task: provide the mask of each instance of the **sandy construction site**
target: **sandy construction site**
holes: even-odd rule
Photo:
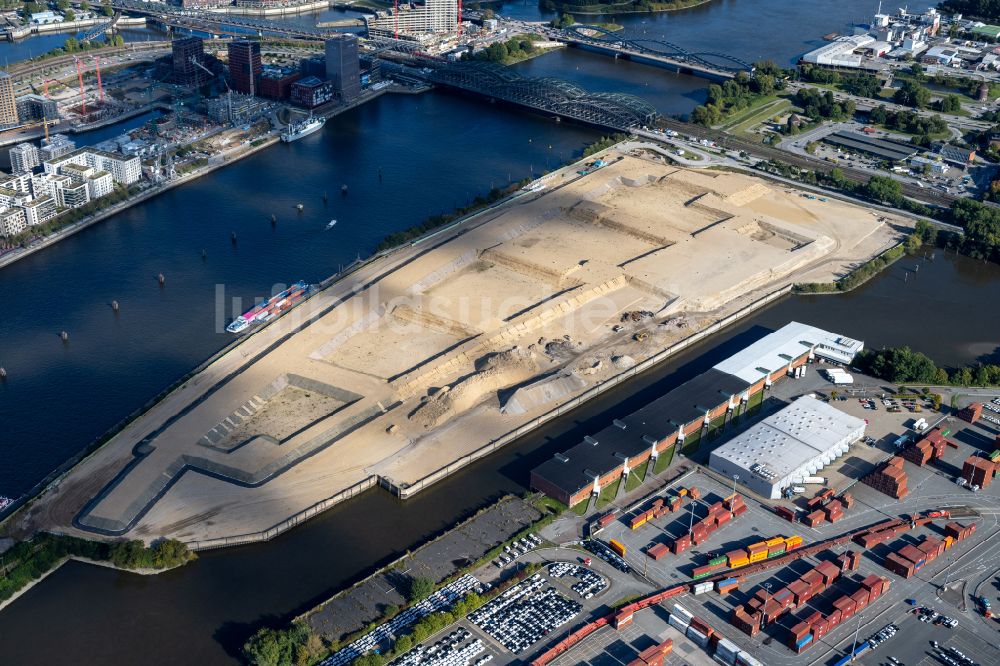
[[[840,202],[807,198],[788,187],[729,172],[677,168],[645,153],[622,155],[613,150],[605,157],[612,163],[581,178],[568,169],[548,177],[542,193],[527,193],[469,223],[466,231],[440,244],[414,247],[375,262],[310,299],[304,305],[244,341],[144,415],[44,494],[18,521],[19,530],[54,528],[73,532],[150,539],[165,535],[191,542],[263,531],[344,489],[375,476],[399,488],[411,487],[428,475],[761,296],[793,281],[827,281],[892,244],[898,234],[870,210]]]

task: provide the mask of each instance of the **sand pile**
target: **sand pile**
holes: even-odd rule
[[[427,397],[410,415],[411,420],[427,428],[435,426],[472,407],[483,399],[486,395],[527,380],[539,372],[535,357],[532,352],[516,347],[486,356],[477,363],[477,371],[469,375]]]
[[[566,398],[586,387],[586,382],[573,372],[554,373],[517,389],[501,406],[500,413],[516,415],[530,412],[549,403]]]

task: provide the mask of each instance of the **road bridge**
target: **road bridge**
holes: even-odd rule
[[[317,28],[313,28],[259,18],[240,16],[233,16],[221,13],[202,10],[184,9],[162,3],[145,2],[141,0],[111,0],[111,5],[115,10],[154,17],[163,24],[216,34],[228,34],[240,36],[251,34],[269,34],[302,39],[324,40],[335,35],[339,31]]]
[[[555,39],[571,46],[646,64],[663,67],[685,74],[715,80],[725,80],[733,78],[738,72],[753,73],[752,64],[733,56],[719,52],[691,52],[675,44],[661,40],[628,38],[599,26],[575,25],[563,30]]]
[[[621,131],[652,124],[658,117],[656,109],[647,102],[635,96],[618,93],[590,93],[569,82],[550,77],[540,78],[524,77],[506,66],[485,62],[461,62],[434,67],[425,76],[429,81],[526,107],[562,119],[567,119],[614,130]]]

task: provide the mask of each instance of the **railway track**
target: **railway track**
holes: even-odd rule
[[[801,168],[827,173],[838,167],[846,179],[858,183],[867,183],[873,174],[863,170],[832,164],[823,160],[803,156],[753,142],[716,130],[673,119],[662,119],[662,124],[667,127],[685,135],[714,141],[725,148],[732,150],[741,150],[757,156],[778,161]],[[903,196],[934,206],[950,207],[957,197],[918,187],[910,183],[901,183]]]

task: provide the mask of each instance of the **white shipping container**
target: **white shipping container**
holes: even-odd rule
[[[828,480],[824,477],[814,476],[810,476],[803,479],[802,483],[809,484],[826,484]]]
[[[764,666],[761,662],[757,660],[751,655],[745,651],[741,651],[737,654],[736,663],[739,666]]]
[[[736,654],[724,654],[717,652],[711,656],[716,662],[721,664],[725,664],[725,666],[733,666],[734,663],[736,663]]]
[[[700,647],[705,648],[708,644],[709,640],[707,636],[696,629],[692,627],[689,627],[686,632],[687,637]]]
[[[673,612],[677,614],[682,618],[684,622],[690,622],[693,615],[683,607],[678,604],[674,604],[673,608]]]
[[[713,583],[709,582],[695,584],[694,589],[694,594],[699,595],[711,591],[713,587]]]
[[[739,647],[734,643],[728,639],[724,638],[720,638],[719,642],[717,646],[717,651],[728,653],[734,656],[739,652]]]
[[[668,620],[668,624],[672,626],[682,633],[682,634],[686,632],[688,628],[689,624],[675,614],[670,614]]]

